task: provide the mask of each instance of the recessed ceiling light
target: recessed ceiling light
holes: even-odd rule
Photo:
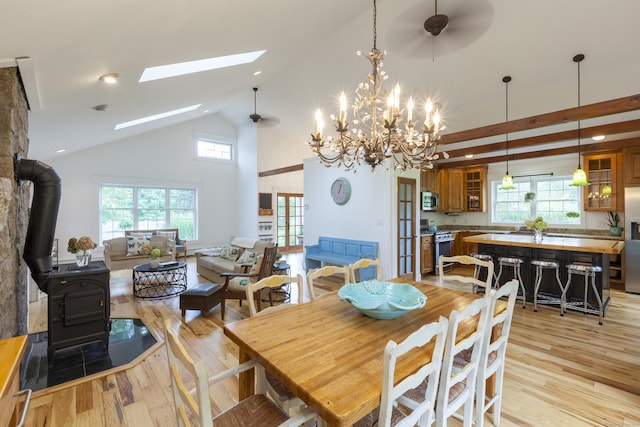
[[[106,74],[99,77],[99,80],[101,80],[109,84],[115,84],[117,81],[119,77],[119,74],[117,73],[109,73],[111,74]]]
[[[471,159],[469,158],[473,158],[473,154],[467,154],[466,153],[465,158]]]
[[[146,68],[140,77],[139,82],[151,81],[160,79],[222,68],[249,63],[254,61],[263,54],[266,50],[249,52],[205,59],[152,67]]]
[[[598,136],[594,136],[593,135],[592,140],[597,141],[601,141],[605,139],[605,135],[596,135]]]
[[[263,72],[259,70],[253,73],[255,77],[256,76],[259,75]]]
[[[176,115],[195,110],[201,106],[200,104],[190,106],[170,111],[149,116],[118,124],[115,126],[114,130],[117,130],[132,126],[138,125],[144,123],[168,117]]]
[[[55,150],[55,153],[62,153],[67,151],[67,149],[66,148],[63,148]]]

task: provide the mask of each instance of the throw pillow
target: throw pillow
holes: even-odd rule
[[[157,235],[160,236],[166,237],[172,240],[175,240],[176,238],[176,232],[174,231],[157,231]]]
[[[223,245],[220,253],[220,257],[226,259],[233,261],[236,261],[240,255],[240,250],[227,244]]]
[[[256,258],[256,253],[251,251],[245,250],[240,256],[237,261],[240,264],[245,264],[254,263],[254,262]]]
[[[263,257],[262,253],[261,255],[257,256],[255,263],[249,272],[251,274],[255,274],[255,275],[259,274],[262,263]]]
[[[127,236],[127,255],[138,255],[142,254],[142,246],[146,244],[150,244],[150,237],[142,236]]]

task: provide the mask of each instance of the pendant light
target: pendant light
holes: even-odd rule
[[[504,190],[514,189],[513,181],[513,177],[509,173],[509,151],[508,153],[509,145],[509,137],[508,132],[505,133],[506,139],[506,172],[502,180],[502,185],[499,189]],[[506,112],[505,115],[506,118],[505,123],[508,123],[509,119],[508,110],[508,84],[511,80],[511,76],[505,76],[502,80],[505,84],[505,100],[506,98],[505,107]]]
[[[581,148],[580,144],[581,138],[581,123],[578,119],[578,165],[577,169],[573,172],[573,182],[569,185],[576,186],[586,186],[590,184],[587,181],[586,175],[585,171],[581,168]],[[585,58],[584,54],[578,54],[573,57],[573,61],[577,63],[577,71],[578,93],[578,109],[581,105],[580,92],[580,62]]]

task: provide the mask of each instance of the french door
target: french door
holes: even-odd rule
[[[416,266],[415,246],[416,226],[416,179],[398,177],[397,200],[397,230],[398,276],[408,280],[415,280],[416,276],[415,272]]]
[[[303,219],[304,201],[303,194],[285,193],[277,193],[277,233],[276,238],[279,250],[283,252],[301,251],[303,243],[304,223]]]

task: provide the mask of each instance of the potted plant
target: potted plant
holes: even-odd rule
[[[608,214],[608,223],[610,231],[611,236],[621,236],[623,229],[623,228],[619,226],[619,221],[620,221],[618,213],[613,211],[609,211]]]
[[[148,245],[149,244],[144,244],[141,249],[141,253],[149,256],[149,263],[151,268],[158,268],[160,260],[160,258],[163,254],[161,249],[157,247]]]
[[[83,236],[79,238],[73,237],[69,239],[68,244],[68,252],[72,253],[76,255],[76,263],[78,267],[84,267],[88,265],[91,259],[92,255],[91,250],[96,248],[97,246],[89,236]]]

